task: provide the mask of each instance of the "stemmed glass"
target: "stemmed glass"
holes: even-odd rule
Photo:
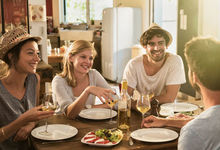
[[[57,103],[53,101],[52,94],[52,92],[49,92],[45,94],[42,102],[43,105],[41,109],[43,110],[41,111],[54,111],[58,108],[58,104]],[[48,133],[47,127],[48,129],[48,123],[46,119],[45,126],[45,130],[38,133],[42,135],[49,136],[53,134],[49,132]],[[53,114],[56,115],[56,113]]]
[[[113,100],[109,99],[107,103],[110,108],[110,119],[109,124],[117,123],[115,122],[117,121],[113,121],[112,118],[112,110],[115,104],[118,102],[119,98],[119,97],[116,92],[116,89],[112,88],[112,89],[115,94],[116,95],[112,94],[111,93],[111,98],[112,96]]]
[[[137,110],[141,112],[142,114],[142,121],[144,118],[144,114],[148,111],[149,111],[151,107],[150,100],[152,97],[152,93],[148,92],[147,94],[140,94],[140,96],[137,100],[137,105],[136,103]]]

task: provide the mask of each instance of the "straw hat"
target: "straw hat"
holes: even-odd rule
[[[171,44],[173,39],[171,34],[167,31],[163,29],[158,25],[156,23],[152,23],[149,28],[148,28],[146,32],[150,30],[160,30],[164,32],[165,32],[169,39],[168,43],[166,43],[168,47],[170,44]]]
[[[0,59],[4,58],[5,54],[11,49],[23,41],[30,39],[34,39],[38,41],[39,41],[43,38],[36,36],[32,36],[25,31],[24,29],[20,28],[16,28],[14,29],[9,31],[4,34],[0,37]]]

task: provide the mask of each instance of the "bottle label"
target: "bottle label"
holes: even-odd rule
[[[118,108],[121,109],[126,109],[127,107],[127,101],[121,100],[119,101],[118,102]]]

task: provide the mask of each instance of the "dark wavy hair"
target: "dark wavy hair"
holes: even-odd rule
[[[166,32],[164,30],[158,29],[150,29],[146,31],[141,35],[140,42],[140,43],[143,47],[147,45],[149,40],[150,40],[156,35],[158,37],[163,37],[165,39],[166,45],[169,43],[170,39]]]

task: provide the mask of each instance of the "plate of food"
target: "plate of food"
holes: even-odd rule
[[[111,118],[110,113],[110,109],[100,108],[93,108],[89,109],[86,109],[82,110],[79,114],[79,116],[86,119],[97,120],[109,119]],[[117,116],[117,112],[113,110],[112,111],[112,117],[113,117]]]
[[[82,143],[94,146],[97,146],[108,147],[116,145],[122,140],[123,136],[123,134],[121,130],[116,128],[112,129],[101,129],[94,131],[88,132],[81,140]]]

